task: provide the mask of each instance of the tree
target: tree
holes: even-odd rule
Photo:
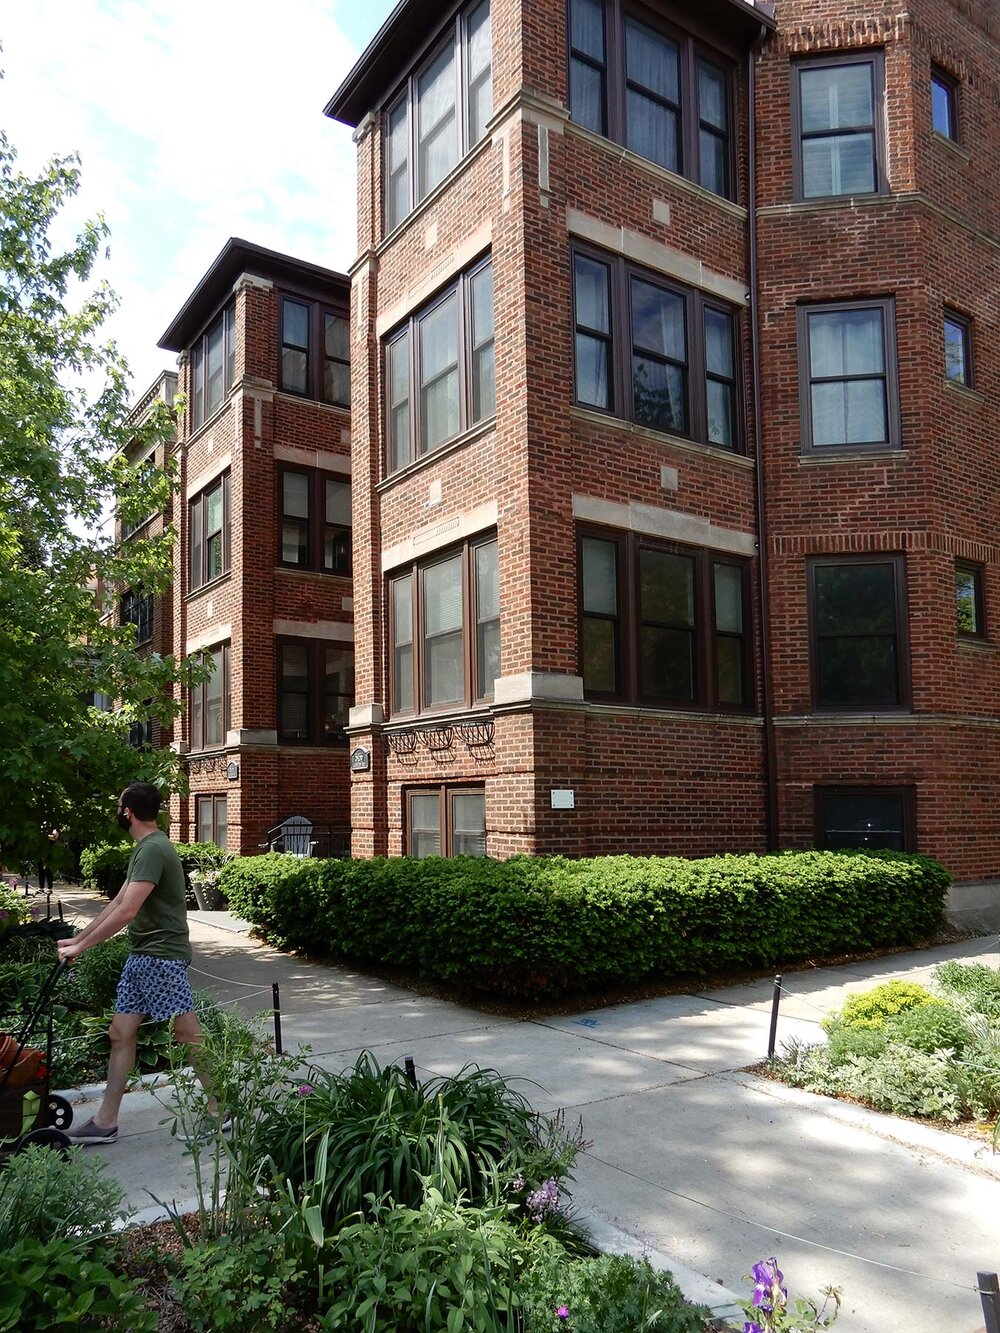
[[[0,844],[7,861],[37,860],[48,827],[82,840],[106,833],[112,799],[128,780],[148,780],[167,790],[181,780],[176,759],[170,751],[138,752],[128,744],[129,723],[151,714],[163,723],[175,716],[181,686],[192,679],[192,662],[134,653],[135,628],[105,622],[93,586],[163,592],[170,583],[174,532],[116,547],[107,515],[113,510],[134,518],[165,507],[174,482],[164,470],[132,468],[121,451],[128,440],[161,441],[173,430],[170,412],[163,403],[138,425],[129,421],[129,373],[114,343],[102,340],[102,327],[117,302],[107,285],[86,289],[108,233],[102,218],[88,223],[71,247],[61,251],[50,236],[61,211],[80,186],[77,158],[53,159],[37,178],[22,174],[6,137],[0,136]],[[116,711],[107,714],[92,705],[95,692],[116,700]]]

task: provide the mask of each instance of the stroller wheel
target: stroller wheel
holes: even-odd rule
[[[55,1128],[40,1128],[32,1131],[19,1140],[16,1150],[19,1152],[32,1145],[47,1147],[65,1154],[71,1145],[69,1138],[64,1132]]]
[[[49,1126],[59,1130],[65,1130],[72,1124],[74,1113],[71,1103],[65,1098],[56,1094],[51,1094],[48,1100],[47,1107],[47,1122]]]

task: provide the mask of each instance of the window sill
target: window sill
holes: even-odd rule
[[[349,405],[332,404],[309,395],[297,394],[288,390],[275,389],[273,395],[275,401],[279,400],[300,405],[304,404],[322,409],[326,412],[342,418],[346,416],[349,422],[351,410]]]
[[[872,712],[849,711],[837,712],[814,711],[807,713],[781,716],[773,718],[774,726],[781,727],[822,726],[858,726],[911,724],[925,722],[927,718],[908,709],[887,710]]]
[[[375,248],[375,254],[380,257],[404,233],[406,229],[421,219],[451,187],[459,176],[471,166],[476,159],[492,147],[492,136],[487,134],[479,143],[469,150],[431,192],[416,204],[413,209],[388,232],[383,237]]]
[[[749,213],[746,208],[711,191],[684,176],[678,174],[610,139],[569,120],[565,123],[564,133],[569,136],[576,137],[614,157],[617,162],[647,172],[650,176],[685,192],[741,222],[745,222]]]
[[[496,430],[496,416],[479,423],[418,459],[393,472],[376,484],[375,489],[377,493],[382,494],[433,464],[489,434]]]
[[[489,699],[470,706],[462,705],[439,712],[425,712],[418,714],[393,716],[382,725],[381,732],[390,734],[401,731],[429,731],[442,727],[471,721],[480,722],[493,717],[493,700]]]
[[[743,454],[653,429],[614,415],[588,409],[574,403],[569,409],[572,418],[648,440],[659,445],[728,463],[742,469],[752,470],[754,465],[752,459]]]
[[[902,203],[911,203],[921,197],[911,193],[898,194],[886,192],[851,195],[837,195],[818,199],[798,200],[758,207],[757,218],[776,218],[805,216],[816,213],[825,215],[837,208],[848,210],[873,207],[887,207]]]
[[[963,400],[970,404],[974,403],[983,405],[987,402],[984,394],[972,387],[951,380],[945,379],[942,384],[946,392],[957,395],[959,399]]]
[[[194,430],[183,442],[185,448],[189,448],[199,442],[201,438],[215,426],[230,406],[238,390],[242,387],[238,380],[233,386],[213,415]]]
[[[956,643],[959,650],[969,650],[975,653],[984,652],[996,653],[999,649],[997,644],[990,642],[988,638],[968,635],[958,635]]]
[[[598,716],[610,715],[630,717],[638,720],[647,719],[666,721],[761,726],[764,720],[761,715],[752,711],[655,707],[643,704],[585,699],[582,705],[586,710]],[[580,707],[579,703],[569,706]]]
[[[318,755],[336,753],[344,751],[349,742],[346,736],[337,740],[326,742],[321,742],[313,739],[301,741],[286,739],[279,737],[276,748],[280,751],[287,751],[297,754],[309,753]]]
[[[931,141],[953,153],[967,164],[972,162],[972,154],[958,142],[936,130],[931,129]]]
[[[827,451],[816,450],[808,453],[800,453],[798,460],[799,466],[829,465],[829,464],[894,461],[906,459],[908,451],[902,447],[878,446],[870,449],[856,449],[832,447]]]
[[[289,575],[294,578],[317,579],[341,578],[350,582],[353,576],[351,571],[344,572],[321,570],[282,564],[275,564],[274,570],[275,574]]]
[[[206,593],[215,590],[230,579],[232,575],[231,569],[218,576],[214,579],[187,593],[185,597],[185,602],[190,603],[197,599]]]

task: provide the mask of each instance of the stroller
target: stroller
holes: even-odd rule
[[[43,985],[35,1005],[17,1036],[0,1033],[0,1160],[33,1144],[65,1150],[71,1145],[65,1131],[73,1121],[73,1108],[65,1098],[50,1092],[49,1082],[52,1048],[52,1000],[56,986],[68,964],[61,960],[55,966]],[[27,1045],[45,1007],[48,1011],[45,1049]]]

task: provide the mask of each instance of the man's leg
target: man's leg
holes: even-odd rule
[[[194,1010],[174,1016],[173,1025],[174,1040],[184,1043],[188,1049],[192,1065],[198,1078],[209,1097],[207,1108],[210,1115],[216,1118],[219,1114],[219,1108],[204,1049],[204,1033]]]
[[[102,1128],[111,1128],[117,1125],[121,1101],[125,1091],[128,1077],[135,1063],[137,1031],[144,1019],[145,1014],[127,1013],[116,1013],[109,1028],[111,1047],[106,1090],[100,1107],[94,1117],[95,1124]]]

